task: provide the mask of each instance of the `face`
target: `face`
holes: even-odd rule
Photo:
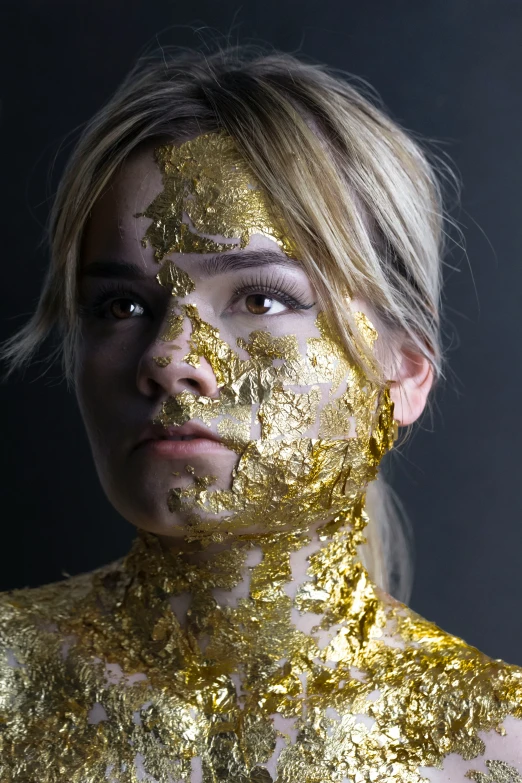
[[[293,529],[339,512],[374,477],[378,462],[393,440],[394,425],[389,397],[350,363],[341,344],[317,306],[315,292],[286,235],[281,221],[227,140],[213,134],[175,148],[174,144],[143,148],[128,160],[93,209],[82,250],[80,301],[82,325],[77,349],[76,384],[78,398],[102,484],[112,504],[133,524],[161,535],[218,541],[233,533],[246,534]],[[355,299],[350,303],[363,336],[373,345],[377,335]]]

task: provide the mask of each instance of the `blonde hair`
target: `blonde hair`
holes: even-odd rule
[[[207,132],[226,130],[259,180],[281,212],[305,268],[318,293],[319,302],[338,329],[353,360],[363,364],[370,375],[377,372],[363,340],[353,326],[345,297],[349,290],[370,303],[390,344],[399,337],[428,359],[437,375],[440,369],[439,308],[443,227],[441,190],[437,175],[420,146],[349,80],[322,66],[307,64],[290,55],[240,47],[205,55],[194,51],[166,51],[141,59],[106,105],[86,126],[69,160],[56,195],[49,223],[51,261],[36,311],[28,323],[2,347],[11,371],[24,365],[54,328],[59,328],[66,373],[71,378],[78,327],[77,300],[77,272],[82,236],[92,207],[121,164],[143,141],[162,136],[181,142]],[[374,577],[385,589],[390,589],[391,555],[385,540],[399,540],[392,532],[393,518],[387,511],[381,523],[369,526],[366,560]],[[408,581],[409,559],[401,548],[400,582]],[[372,506],[384,506],[375,500],[377,492],[371,487]]]

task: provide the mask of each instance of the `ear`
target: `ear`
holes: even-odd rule
[[[394,405],[394,417],[399,424],[403,426],[411,424],[418,419],[425,407],[429,393],[433,383],[433,368],[428,359],[419,352],[402,348],[399,357],[398,370],[394,373],[394,377],[390,386],[390,395]]]

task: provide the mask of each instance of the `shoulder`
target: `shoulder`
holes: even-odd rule
[[[462,709],[471,708],[474,697],[481,706],[480,715],[484,720],[487,713],[492,727],[498,726],[502,715],[512,714],[522,719],[522,668],[488,656],[462,639],[443,630],[406,607],[400,605],[392,611],[395,627],[395,636],[399,640],[408,660],[416,664],[418,674],[427,684],[429,672],[433,675],[429,680],[434,688],[432,695],[444,691],[451,692],[462,704]]]
[[[69,577],[61,581],[34,588],[22,588],[0,593],[0,616],[4,622],[16,617],[29,616],[38,612],[45,614],[58,611],[60,613],[78,598],[86,594],[92,583],[94,572],[73,577]]]
[[[24,588],[0,593],[0,627],[3,632],[0,638],[5,643],[6,639],[5,632],[20,627],[34,625],[43,628],[49,622],[55,624],[73,612],[89,593],[98,574],[102,573],[105,569],[67,578],[61,581],[34,588]]]
[[[419,759],[427,780],[437,783],[475,779],[481,783],[522,783],[522,668],[489,657],[459,638],[444,631],[400,604],[390,601],[387,610],[387,630],[391,636],[370,648],[374,690],[378,694],[371,709],[378,722],[385,722],[385,718],[399,726],[401,746],[408,745],[414,750],[419,737],[425,737]],[[518,777],[494,777],[502,767],[488,767],[486,762],[497,762],[515,769]]]
[[[84,615],[93,601],[98,599],[100,594],[99,585],[112,580],[121,573],[118,562],[92,572],[68,578],[62,581],[35,588],[26,588],[0,593],[0,690],[13,669],[28,670],[37,657],[41,659],[61,645],[69,630],[80,617]]]
[[[0,594],[0,657],[12,657],[17,649],[21,653],[23,648],[35,640],[35,637],[55,630],[59,621],[72,612],[77,604],[88,594],[92,581],[89,574],[77,577],[69,578],[63,581],[36,588],[18,589]]]

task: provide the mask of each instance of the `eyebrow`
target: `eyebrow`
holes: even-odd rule
[[[270,265],[274,265],[296,267],[302,267],[299,261],[288,256],[282,253],[270,250],[244,250],[240,252],[222,252],[200,261],[200,273],[208,277],[212,277],[232,271],[242,270],[254,267],[260,267]]]
[[[80,272],[80,278],[90,277],[113,278],[146,281],[149,277],[142,268],[132,263],[119,259],[100,259],[92,262],[86,265]]]
[[[271,265],[275,265],[298,268],[302,268],[301,263],[297,260],[278,252],[267,250],[245,250],[243,251],[222,252],[203,259],[195,259],[198,266],[198,272],[203,276],[211,278],[228,272]],[[81,272],[81,278],[88,277],[114,278],[141,281],[146,281],[151,278],[142,267],[122,259],[100,259],[87,264]]]

